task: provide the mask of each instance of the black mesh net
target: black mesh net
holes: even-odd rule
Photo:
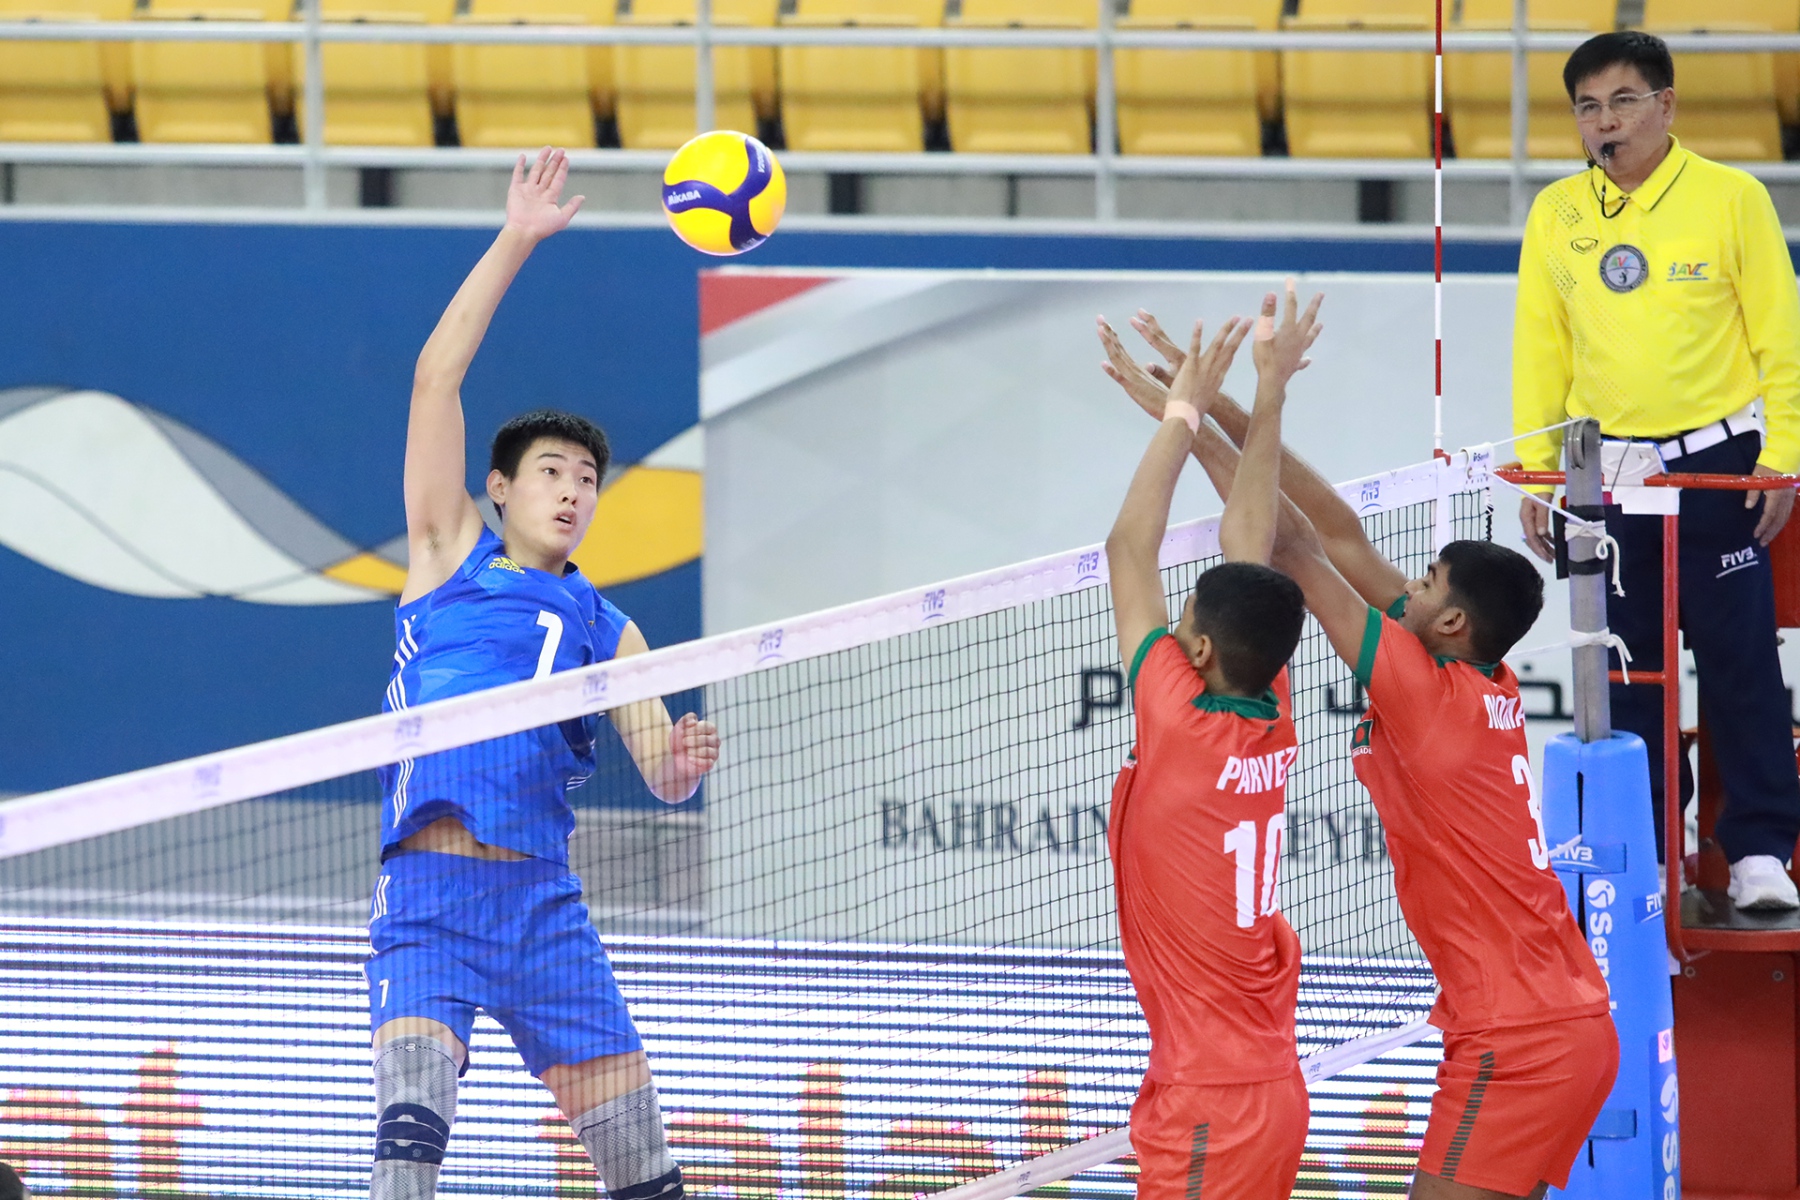
[[[667,699],[672,712],[701,711],[720,726],[723,756],[698,797],[670,807],[651,796],[608,721],[599,720],[595,775],[574,792],[569,858],[656,1072],[674,1150],[697,1192],[738,1197],[906,1197],[959,1185],[1123,1124],[1143,1068],[1147,1035],[1119,954],[1105,838],[1110,786],[1133,737],[1105,587],[1087,588],[800,661],[780,662],[782,630],[764,633],[770,666]],[[0,861],[0,1151],[42,1195],[304,1197],[366,1194],[374,1136],[369,997],[393,981],[364,978],[385,804],[375,771],[152,823]],[[1280,902],[1306,948],[1298,1030],[1303,1057],[1420,1020],[1435,988],[1397,909],[1379,821],[1350,769],[1346,744],[1363,705],[1359,687],[1310,623],[1292,667],[1301,754],[1291,774]],[[481,1013],[440,1183],[440,1195],[597,1196],[596,1173],[500,1023]],[[1427,1040],[1319,1079],[1299,1195],[1402,1194],[1416,1154],[1437,1049]],[[1376,544],[1408,572],[1422,571],[1433,551],[1435,505],[1428,500],[1367,516]],[[1127,1157],[1038,1190],[1067,1198],[1130,1194],[1135,1169]],[[1489,536],[1485,494],[1451,497],[1453,537]],[[1195,561],[1164,572],[1174,606],[1208,563]],[[520,742],[459,750],[472,772]]]

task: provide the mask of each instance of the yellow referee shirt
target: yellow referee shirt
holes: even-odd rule
[[[1597,168],[1556,182],[1536,196],[1522,245],[1513,347],[1514,433],[1538,429],[1578,416],[1594,416],[1608,436],[1664,438],[1718,421],[1762,396],[1768,433],[1759,463],[1786,473],[1800,467],[1800,289],[1777,215],[1765,187],[1751,175],[1691,153],[1675,143],[1663,163],[1634,193],[1622,196]],[[1520,440],[1516,449],[1528,471],[1559,468],[1561,432]]]

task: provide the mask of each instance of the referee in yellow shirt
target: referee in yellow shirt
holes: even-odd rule
[[[1672,472],[1782,474],[1800,467],[1800,290],[1776,212],[1764,186],[1747,173],[1709,161],[1683,148],[1671,134],[1676,114],[1673,63],[1665,42],[1639,31],[1595,36],[1572,53],[1563,75],[1591,167],[1546,188],[1534,202],[1523,239],[1514,340],[1514,429],[1520,434],[1580,415],[1598,419],[1605,439],[1607,471],[1655,463]],[[1760,493],[1686,491],[1680,495],[1680,611],[1727,800],[1716,833],[1731,866],[1731,897],[1740,908],[1800,908],[1800,899],[1784,870],[1800,834],[1800,785],[1791,738],[1789,704],[1778,660],[1771,570],[1766,548],[1792,512],[1793,490]],[[1624,597],[1608,594],[1609,627],[1630,647],[1634,666],[1655,671],[1661,664],[1661,518],[1607,508],[1607,528],[1621,545]],[[1615,727],[1637,734],[1650,746],[1651,789],[1660,814],[1662,799],[1662,700],[1656,688],[1612,686]],[[1520,440],[1518,451],[1527,470],[1557,470],[1561,432]],[[1527,498],[1520,509],[1527,543],[1542,559],[1552,558],[1546,509]],[[1681,796],[1692,795],[1691,775],[1684,759]]]

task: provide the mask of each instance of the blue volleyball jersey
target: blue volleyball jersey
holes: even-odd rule
[[[395,667],[382,710],[394,711],[612,659],[628,617],[608,602],[572,564],[562,577],[522,567],[506,556],[502,540],[485,528],[473,549],[452,577],[433,591],[397,609]],[[574,818],[565,795],[593,773],[598,717],[593,715],[396,763],[380,770],[384,793],[383,858],[404,839],[440,818],[454,817],[479,841],[565,865]]]

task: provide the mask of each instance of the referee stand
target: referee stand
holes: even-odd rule
[[[1564,484],[1575,692],[1575,731],[1549,740],[1543,766],[1543,813],[1553,864],[1563,878],[1573,911],[1610,986],[1621,1053],[1619,1076],[1564,1194],[1589,1199],[1800,1200],[1800,990],[1800,914],[1739,911],[1726,894],[1728,866],[1712,835],[1724,798],[1704,721],[1696,731],[1679,727],[1679,526],[1676,514],[1663,517],[1662,670],[1609,673],[1605,590],[1611,565],[1600,556],[1603,508],[1598,423],[1584,419],[1565,431],[1565,472],[1500,471],[1501,478],[1520,485]],[[1660,881],[1650,799],[1649,752],[1640,738],[1611,729],[1610,681],[1660,689],[1664,713],[1663,778],[1673,780],[1689,747],[1699,746],[1700,855],[1694,863],[1672,853]],[[1772,545],[1779,626],[1800,628],[1800,530],[1790,527]],[[1644,481],[1646,486],[1735,491],[1794,487],[1795,477],[1663,474]],[[1685,831],[1681,804],[1663,808],[1663,844],[1681,846]]]

